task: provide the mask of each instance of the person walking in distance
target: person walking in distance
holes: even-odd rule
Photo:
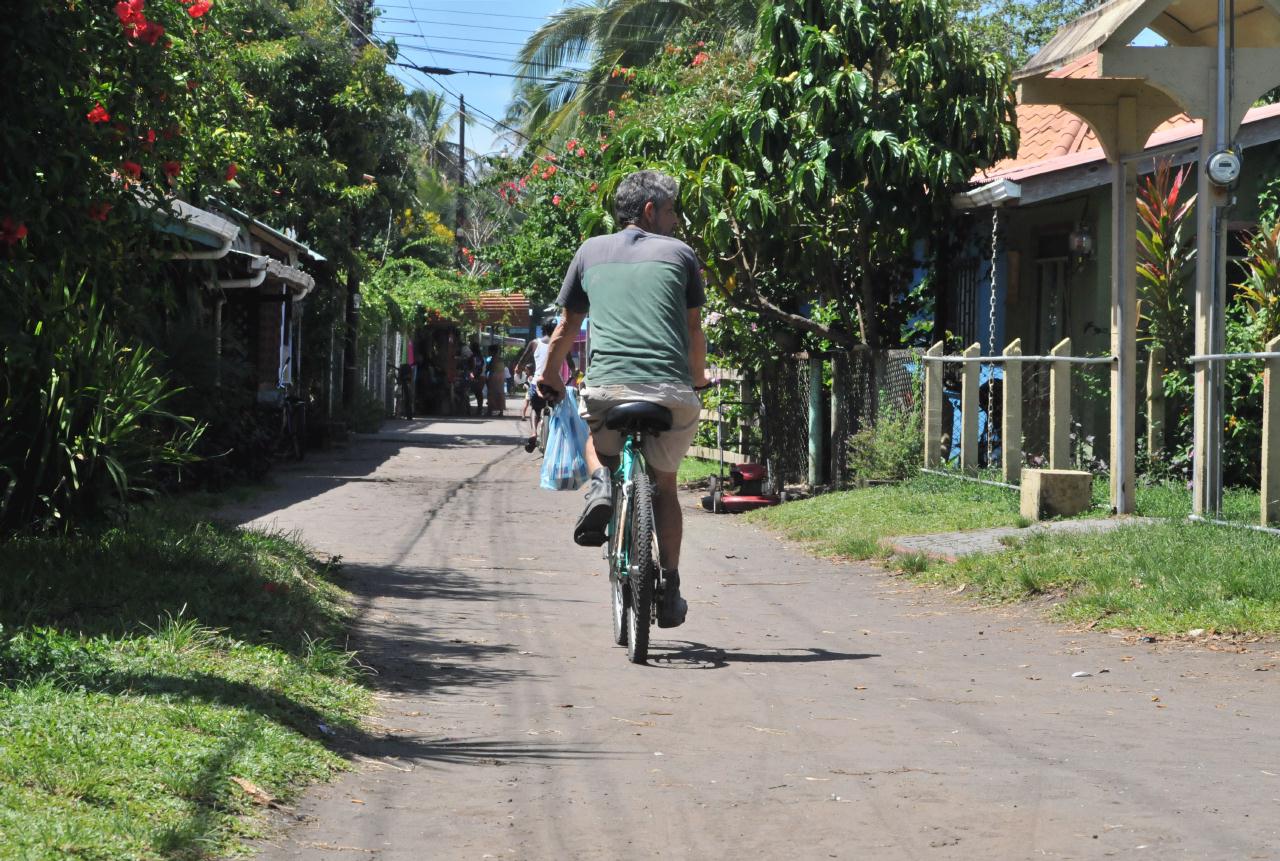
[[[558,372],[588,311],[591,316],[590,355],[579,408],[591,431],[585,454],[591,472],[585,507],[574,528],[574,541],[583,546],[602,546],[612,513],[611,468],[616,467],[621,449],[621,435],[604,427],[604,417],[612,407],[622,402],[648,401],[668,408],[672,414],[672,430],[644,439],[644,453],[655,479],[654,515],[662,570],[667,583],[657,617],[660,627],[674,627],[684,622],[688,604],[680,595],[679,563],[682,533],[682,515],[677,497],[676,472],[696,433],[702,404],[694,389],[706,387],[706,344],[700,315],[706,296],[701,264],[690,247],[672,236],[679,220],[674,209],[678,188],[675,180],[657,171],[642,170],[625,177],[616,191],[615,218],[621,229],[614,234],[590,238],[576,251],[556,303],[565,311],[550,339],[547,362],[534,381],[553,401],[563,395],[564,383]]]
[[[545,398],[539,393],[536,381],[546,367],[550,349],[551,338],[556,328],[555,322],[544,322],[541,326],[541,336],[531,341],[522,353],[519,361],[525,361],[525,357],[532,353],[533,359],[533,367],[526,393],[526,413],[530,418],[530,433],[525,445],[525,450],[531,453],[536,446],[543,411],[547,405]],[[567,384],[573,373],[573,364],[571,359],[566,357],[561,363],[561,379]]]
[[[470,395],[476,399],[476,415],[482,415],[484,411],[484,399],[486,383],[484,373],[484,358],[478,341],[471,341],[468,346],[469,352],[467,359],[467,383]],[[470,408],[468,400],[468,413]]]

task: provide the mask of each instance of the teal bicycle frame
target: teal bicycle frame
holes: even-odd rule
[[[609,523],[608,544],[611,550],[610,555],[611,573],[621,581],[625,581],[630,574],[632,554],[630,530],[626,528],[631,516],[635,469],[648,470],[642,451],[636,444],[636,434],[628,433],[624,435],[619,465],[613,472],[613,478],[616,496],[615,507],[616,514]]]

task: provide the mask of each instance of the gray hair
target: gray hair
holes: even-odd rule
[[[671,177],[658,171],[650,170],[641,170],[628,175],[619,184],[616,191],[614,213],[617,224],[624,226],[638,222],[647,203],[652,202],[658,207],[670,201],[674,201],[678,192],[678,183]]]

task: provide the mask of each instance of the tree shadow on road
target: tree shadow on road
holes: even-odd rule
[[[842,653],[814,647],[791,649],[782,649],[775,652],[755,653],[732,649],[724,649],[690,641],[660,641],[650,645],[649,665],[663,669],[721,669],[735,664],[786,663],[805,663],[860,660],[878,658],[880,654],[868,653]]]

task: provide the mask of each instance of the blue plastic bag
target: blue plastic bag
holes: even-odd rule
[[[549,424],[544,461],[541,473],[540,488],[550,490],[577,490],[588,480],[589,472],[585,458],[585,448],[589,433],[588,424],[579,416],[576,389],[568,386],[565,391],[565,396],[556,406],[546,420]]]

